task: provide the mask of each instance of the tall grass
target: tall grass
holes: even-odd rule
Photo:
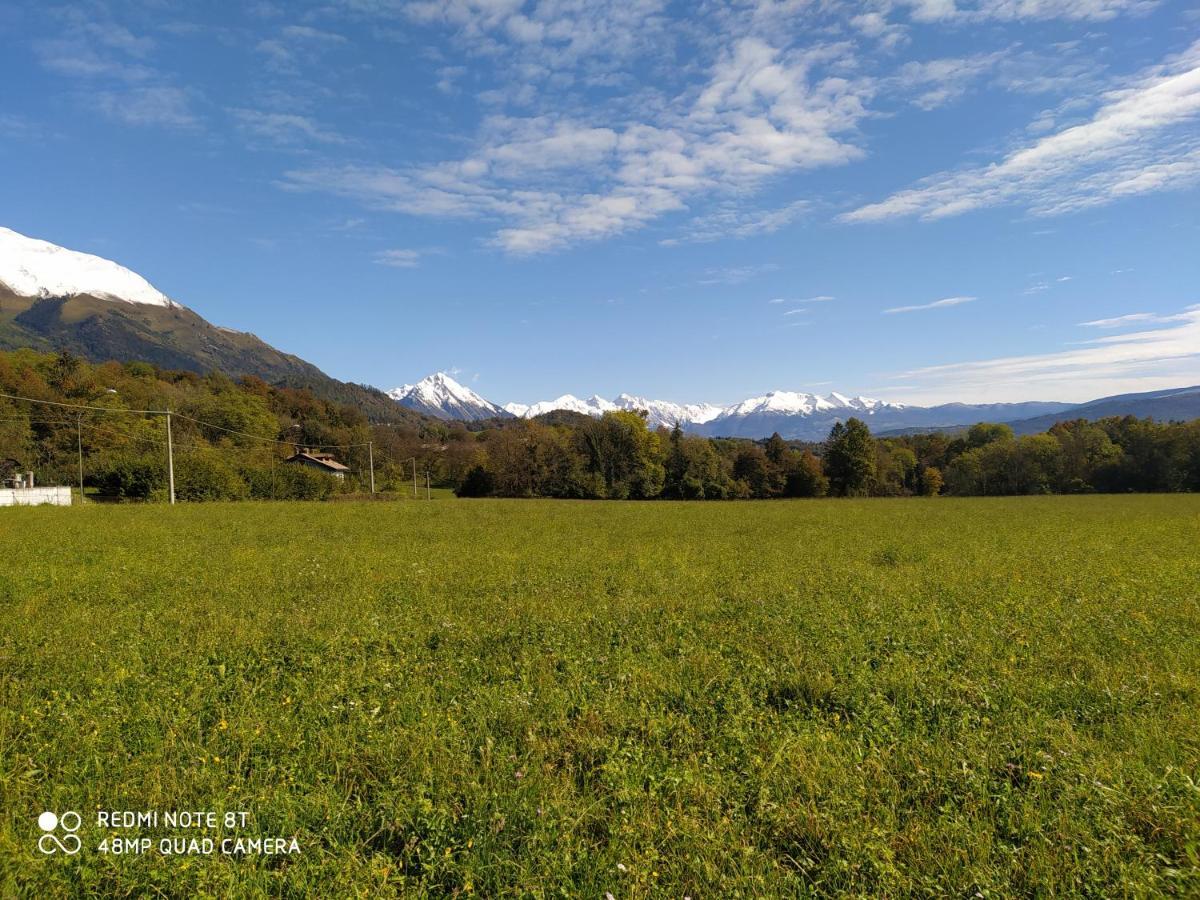
[[[1140,896],[1200,894],[1200,496],[692,504],[489,501],[419,504],[301,504],[3,510],[0,520],[0,894],[7,896],[692,896]],[[297,836],[300,855],[234,858],[99,854],[96,809],[248,810],[247,834]],[[80,810],[84,851],[71,859],[36,852],[41,810]]]

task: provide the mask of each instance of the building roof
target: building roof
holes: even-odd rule
[[[330,454],[313,451],[299,451],[285,461],[290,462],[308,463],[319,466],[333,472],[343,473],[349,471],[349,467],[345,466]]]

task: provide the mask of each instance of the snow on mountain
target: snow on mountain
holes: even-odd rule
[[[880,409],[904,409],[903,405],[861,397],[850,398],[835,392],[825,397],[807,393],[783,391],[773,391],[765,395],[751,398],[720,410],[719,415],[711,418],[741,418],[758,415],[809,416],[827,412],[848,411],[871,413]]]
[[[758,414],[810,415],[816,412],[838,408],[844,404],[829,401],[812,394],[783,391],[772,391],[765,395],[748,399],[723,409],[720,415],[726,417],[748,416]]]
[[[112,261],[93,255],[71,250],[48,242],[31,238],[0,226],[0,281],[14,293],[28,297],[61,297],[84,294],[122,302],[163,307],[179,307],[176,303],[157,290],[140,275]]]
[[[775,391],[727,406],[706,403],[684,404],[652,399],[624,393],[610,401],[598,395],[583,399],[567,393],[555,399],[533,403],[507,403],[502,411],[519,418],[530,418],[560,410],[598,417],[607,412],[617,410],[640,411],[646,413],[648,426],[672,428],[677,422],[686,430],[717,436],[746,436],[765,437],[778,430],[782,433],[807,435],[827,431],[834,421],[854,415],[872,416],[881,411],[899,412],[907,408],[901,405],[863,397],[849,397],[836,393],[823,397],[814,394],[785,391]]]
[[[679,404],[668,401],[651,400],[622,393],[613,403],[622,410],[646,411],[648,425],[653,428],[661,426],[671,428],[678,422],[682,425],[699,424],[712,420],[723,412],[723,408],[712,404]]]
[[[580,399],[568,393],[550,401],[543,401],[528,405],[515,403],[506,405],[505,409],[514,415],[525,418],[532,418],[549,412],[563,410],[598,417],[605,412],[617,410],[616,405],[596,394],[587,399]]]
[[[815,440],[824,437],[835,422],[854,416],[861,416],[876,429],[875,420],[880,417],[888,417],[887,427],[893,427],[893,421],[903,421],[912,407],[864,397],[850,397],[834,392],[824,397],[804,392],[774,391],[724,408],[720,414],[705,422],[694,424],[693,430],[709,436],[762,438],[777,432],[787,439]]]
[[[472,421],[496,417],[507,417],[507,412],[456,381],[445,373],[435,373],[414,384],[407,384],[387,392],[390,397],[405,407],[440,418],[464,421]]]
[[[855,416],[864,419],[875,433],[961,427],[980,421],[1008,421],[1067,408],[1070,404],[1000,404],[986,405],[948,404],[932,407],[920,407],[833,392],[823,396],[806,392],[774,391],[725,406],[709,404],[684,404],[655,400],[624,393],[611,400],[596,395],[583,399],[570,394],[532,404],[510,403],[501,408],[439,372],[414,385],[406,385],[389,393],[405,406],[445,419],[480,420],[495,417],[530,418],[560,410],[597,417],[614,410],[645,411],[650,428],[672,428],[678,422],[685,431],[703,436],[762,439],[776,433],[789,440],[823,440],[835,423]]]
[[[568,393],[553,400],[537,402],[533,404],[507,403],[503,409],[515,417],[531,418],[554,411],[562,410],[598,417],[607,412],[619,410],[647,412],[647,421],[650,427],[673,427],[677,421],[684,425],[709,421],[722,413],[722,407],[706,404],[679,404],[666,401],[656,401],[623,393],[611,401],[596,394],[584,400]]]

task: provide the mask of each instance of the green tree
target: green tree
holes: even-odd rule
[[[246,483],[224,453],[210,448],[196,448],[178,455],[175,467],[176,494],[178,499],[188,501],[231,500],[244,499],[250,494]]]
[[[771,466],[767,454],[756,444],[748,443],[740,447],[734,459],[733,468],[733,478],[744,486],[742,493],[747,496],[761,499],[770,495],[771,475]]]
[[[1052,493],[1061,482],[1063,451],[1059,441],[1049,434],[1023,436],[1017,441],[1015,454],[1016,470],[1014,482],[1012,486],[1013,492],[1025,494],[1036,493]]]
[[[809,450],[804,450],[803,453],[795,454],[788,464],[785,477],[784,495],[788,497],[822,497],[828,492],[829,482],[823,473],[820,460]]]
[[[874,484],[876,472],[876,455],[874,441],[865,423],[853,416],[844,424],[839,422],[834,425],[827,440],[824,461],[826,474],[829,479],[831,491],[840,496],[862,496],[869,493]]]
[[[1013,440],[1014,435],[1011,427],[1005,424],[987,423],[977,423],[968,429],[966,441],[969,448],[974,449],[991,443],[1009,441]]]
[[[455,491],[457,496],[466,498],[483,497],[489,496],[493,489],[493,480],[491,474],[481,465],[477,464],[468,471],[462,483]]]
[[[770,463],[777,467],[783,468],[789,452],[789,448],[778,432],[774,432],[771,436],[764,444],[763,448]]]
[[[917,458],[913,451],[900,443],[891,440],[877,441],[876,472],[876,492],[886,496],[899,496],[910,495],[917,490]]]
[[[647,429],[645,418],[636,412],[626,411],[606,412],[602,417],[583,423],[578,430],[580,444],[589,471],[598,474],[603,480],[606,496],[612,499],[648,499],[661,495],[665,480],[665,469],[661,458],[658,436]]]

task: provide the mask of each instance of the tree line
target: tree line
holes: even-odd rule
[[[704,500],[839,496],[919,496],[1200,490],[1200,423],[1160,423],[1131,417],[1060,422],[1046,433],[1017,437],[1007,425],[979,423],[958,434],[934,433],[876,437],[859,418],[837,423],[823,442],[706,438],[671,429],[649,427],[643,414],[629,411],[610,412],[599,418],[557,413],[533,420],[500,420],[470,425],[399,415],[396,422],[371,422],[357,407],[316,398],[307,390],[267,385],[262,379],[167,370],[142,362],[90,364],[67,353],[49,354],[20,350],[0,354],[0,393],[76,406],[99,406],[108,412],[48,406],[0,398],[0,466],[34,471],[40,484],[76,484],[82,458],[85,487],[96,495],[128,500],[161,499],[167,488],[164,418],[129,411],[172,409],[177,497],[186,500],[251,499],[323,499],[366,491],[373,456],[376,487],[383,492],[409,491],[414,464],[419,480],[454,489],[460,496]],[[283,461],[299,447],[325,447],[351,469],[344,482]]]
[[[816,445],[785,441],[777,434],[764,441],[710,439],[682,433],[681,428],[650,430],[639,414],[621,411],[574,424],[549,426],[533,421],[481,433],[480,457],[458,488],[461,496],[531,496],[630,499],[743,499],[772,497],[963,495],[1200,490],[1200,422],[1163,424],[1134,418],[1064,421],[1043,434],[1016,437],[1008,425],[980,423],[957,435],[934,433],[875,438],[859,418],[834,424],[826,441]]]
[[[859,418],[836,423],[823,443],[786,442],[777,433],[764,441],[712,439],[685,434],[680,428],[651,430],[638,413],[622,411],[550,425],[526,420],[480,432],[478,457],[459,485],[459,496],[480,496],[639,499],[751,499],[834,496],[875,496],[998,495],[1101,492],[1200,491],[1200,420],[1187,423],[1161,423],[1130,417],[1060,422],[1046,433],[1017,437],[1007,424],[979,423],[954,436],[940,432],[876,438]]]

